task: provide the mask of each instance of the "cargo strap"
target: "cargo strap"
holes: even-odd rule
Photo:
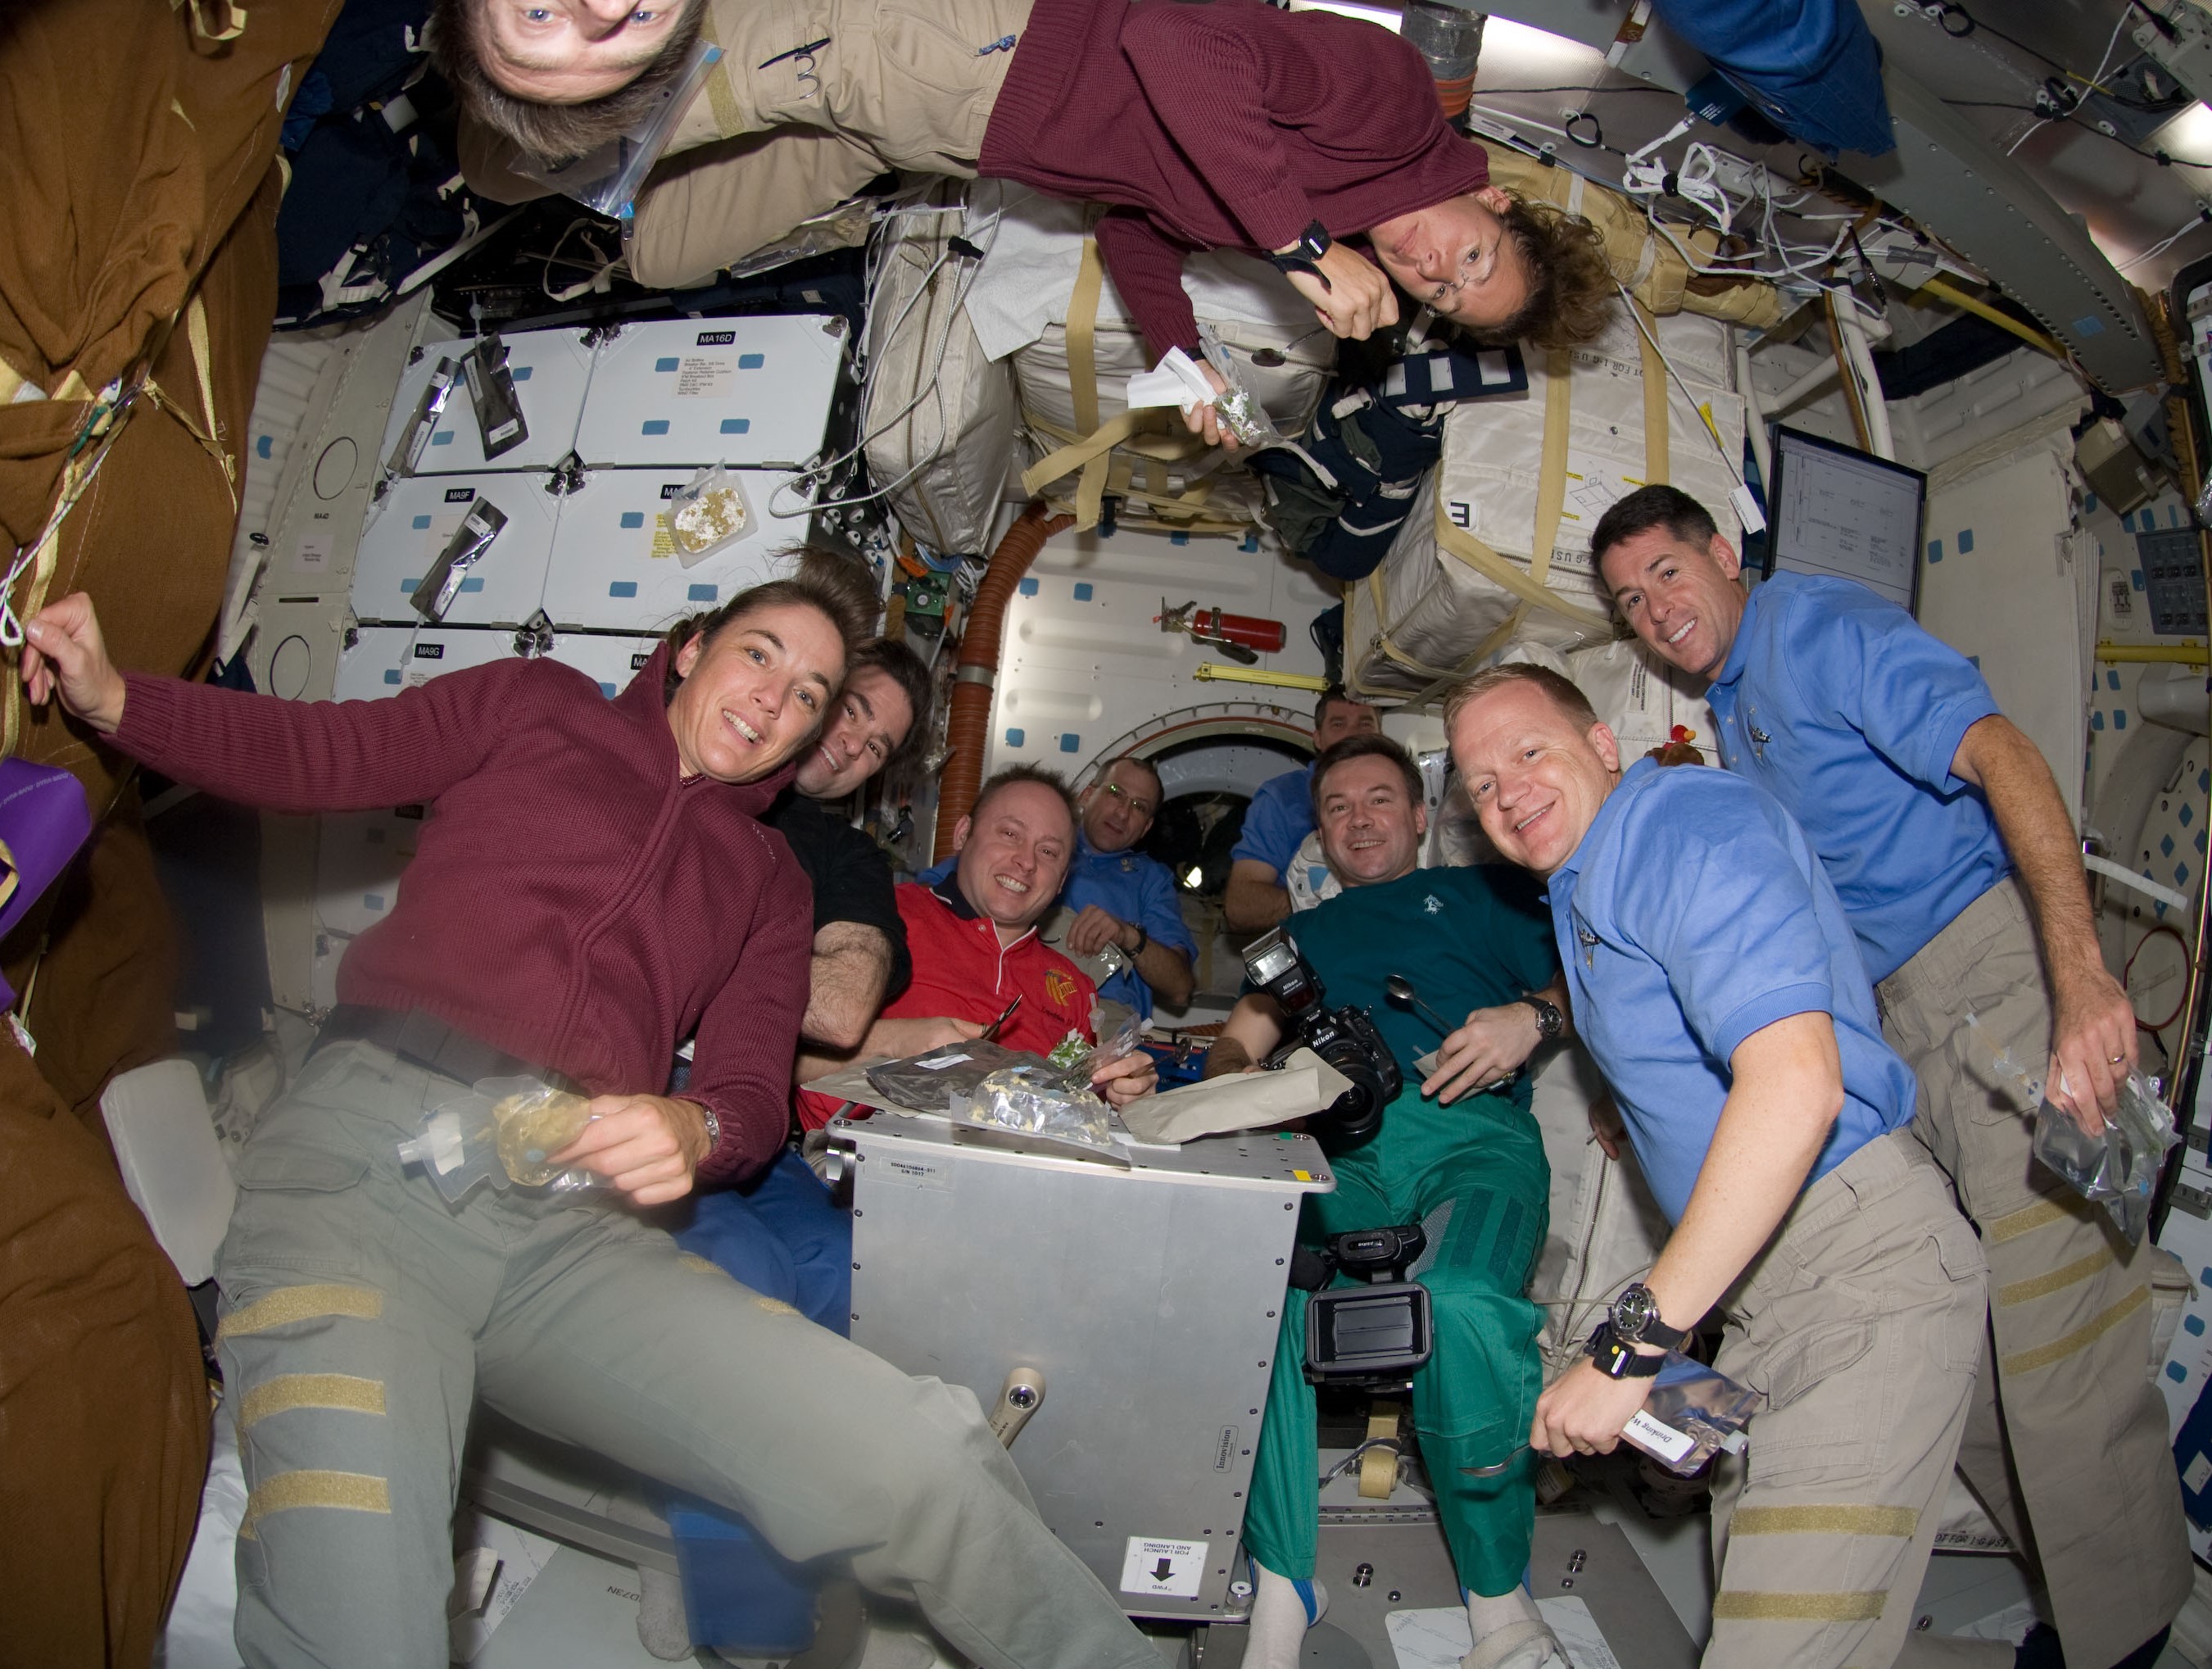
[[[234,515],[239,507],[236,460],[221,444],[214,393],[209,328],[204,300],[196,289],[185,310],[185,319],[198,386],[204,423],[195,421],[181,402],[173,399],[150,376],[144,384],[145,393],[156,406],[167,411],[197,440],[221,469]]]
[[[210,43],[226,42],[238,38],[245,30],[248,15],[246,9],[229,0],[171,0],[172,11],[188,10],[195,34]]]
[[[1669,372],[1656,344],[1656,319],[1642,302],[1631,299],[1644,328],[1638,332],[1642,368],[1645,460],[1644,484],[1668,484],[1670,472],[1669,423]]]

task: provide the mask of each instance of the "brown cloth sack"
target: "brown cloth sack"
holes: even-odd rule
[[[319,47],[340,0],[258,0],[247,16],[222,0],[31,0],[0,9],[0,536],[8,552],[40,538],[100,393],[117,379],[150,381],[114,429],[113,448],[64,527],[44,576],[25,575],[14,603],[89,591],[118,664],[179,674],[201,655],[216,616],[235,519],[240,454],[274,306],[277,137],[283,105]],[[32,1008],[39,1065],[0,1032],[0,1666],[144,1665],[191,1541],[206,1456],[209,1413],[195,1331],[178,1279],[121,1187],[98,1126],[96,1097],[113,1072],[169,1051],[173,967],[167,916],[135,815],[100,836],[88,863],[5,949],[10,967],[22,969],[52,926]],[[16,752],[77,773],[96,814],[114,807],[126,777],[124,763],[58,713],[32,714],[19,701],[13,657],[0,657]]]

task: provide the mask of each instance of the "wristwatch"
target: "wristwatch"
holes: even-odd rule
[[[1310,223],[1290,249],[1278,253],[1271,252],[1267,258],[1284,273],[1306,272],[1322,279],[1326,289],[1328,281],[1320,273],[1317,264],[1333,246],[1334,240],[1322,222],[1316,218]]]
[[[1654,1378],[1660,1373],[1667,1359],[1664,1355],[1648,1355],[1638,1352],[1633,1343],[1618,1337],[1610,1322],[1602,1323],[1594,1331],[1588,1346],[1588,1354],[1600,1372],[1614,1380]]]
[[[1150,936],[1148,930],[1142,923],[1134,923],[1139,936],[1136,945],[1127,953],[1133,958],[1141,955],[1149,944]]]
[[[720,1145],[721,1131],[718,1118],[712,1109],[701,1103],[694,1102],[699,1107],[708,1142],[708,1154],[712,1154]]]
[[[1640,1282],[1629,1284],[1617,1296],[1610,1308],[1608,1325],[1615,1337],[1630,1345],[1648,1344],[1668,1349],[1678,1349],[1688,1337],[1687,1330],[1669,1327],[1661,1320],[1659,1301],[1649,1288]]]
[[[1546,1042],[1557,1041],[1563,1033],[1565,1021],[1564,1013],[1558,1006],[1541,996],[1528,993],[1515,1000],[1531,1007],[1535,1013],[1540,1039]]]

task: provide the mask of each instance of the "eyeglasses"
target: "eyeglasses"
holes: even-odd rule
[[[1103,792],[1126,801],[1133,810],[1139,815],[1148,817],[1153,815],[1157,809],[1156,805],[1147,801],[1137,798],[1117,783],[1109,781],[1100,785]]]

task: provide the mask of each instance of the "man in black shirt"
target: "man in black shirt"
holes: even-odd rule
[[[891,868],[876,843],[834,809],[890,763],[902,758],[929,700],[928,674],[918,657],[901,643],[878,640],[854,652],[846,682],[814,750],[803,758],[792,791],[781,797],[763,819],[783,834],[813,886],[815,924],[809,1002],[801,1026],[803,1040],[841,1053],[857,1048],[884,1003],[904,991],[911,973],[904,930],[894,901]]]

